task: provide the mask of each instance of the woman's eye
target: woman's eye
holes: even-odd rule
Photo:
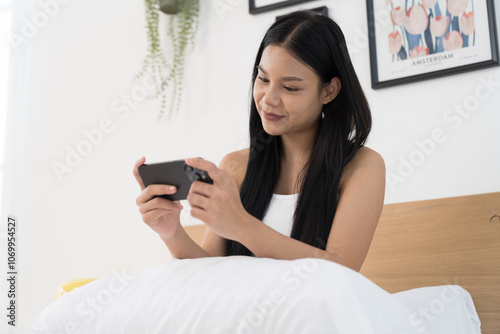
[[[295,92],[300,90],[301,89],[294,88],[287,86],[283,86],[284,89],[290,92]],[[258,80],[263,83],[269,83],[269,80],[264,78],[260,76],[258,76]]]

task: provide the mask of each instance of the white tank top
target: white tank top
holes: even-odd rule
[[[268,226],[279,232],[284,235],[289,237],[291,234],[293,222],[293,216],[298,198],[299,194],[290,194],[286,195],[273,193],[272,198],[267,211],[262,221]]]

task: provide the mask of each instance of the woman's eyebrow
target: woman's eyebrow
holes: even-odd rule
[[[298,77],[288,76],[286,77],[282,77],[281,80],[286,81],[304,81],[304,80]],[[266,71],[259,65],[256,67],[265,74],[268,75]]]

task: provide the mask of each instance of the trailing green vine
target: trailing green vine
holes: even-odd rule
[[[168,24],[167,35],[171,49],[172,58],[169,64],[161,48],[161,42],[160,35],[158,31],[160,15],[159,4],[159,0],[144,0],[146,13],[148,44],[148,53],[143,62],[142,68],[134,78],[136,80],[143,78],[146,74],[151,76],[155,84],[155,91],[147,96],[149,98],[156,99],[161,96],[161,106],[159,119],[165,118],[165,111],[167,99],[167,87],[171,81],[173,85],[169,111],[166,117],[168,118],[179,110],[182,98],[182,93],[184,70],[187,46],[194,44],[194,38],[197,30],[199,17],[199,0],[178,0],[179,12],[173,15],[167,15],[169,20]]]

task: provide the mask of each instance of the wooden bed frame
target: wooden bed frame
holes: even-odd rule
[[[500,334],[500,192],[494,193],[447,198],[385,205],[368,254],[360,272],[382,288],[391,293],[419,287],[453,284],[458,284],[471,294],[482,324],[482,334]],[[206,225],[186,226],[187,233],[201,245]]]

